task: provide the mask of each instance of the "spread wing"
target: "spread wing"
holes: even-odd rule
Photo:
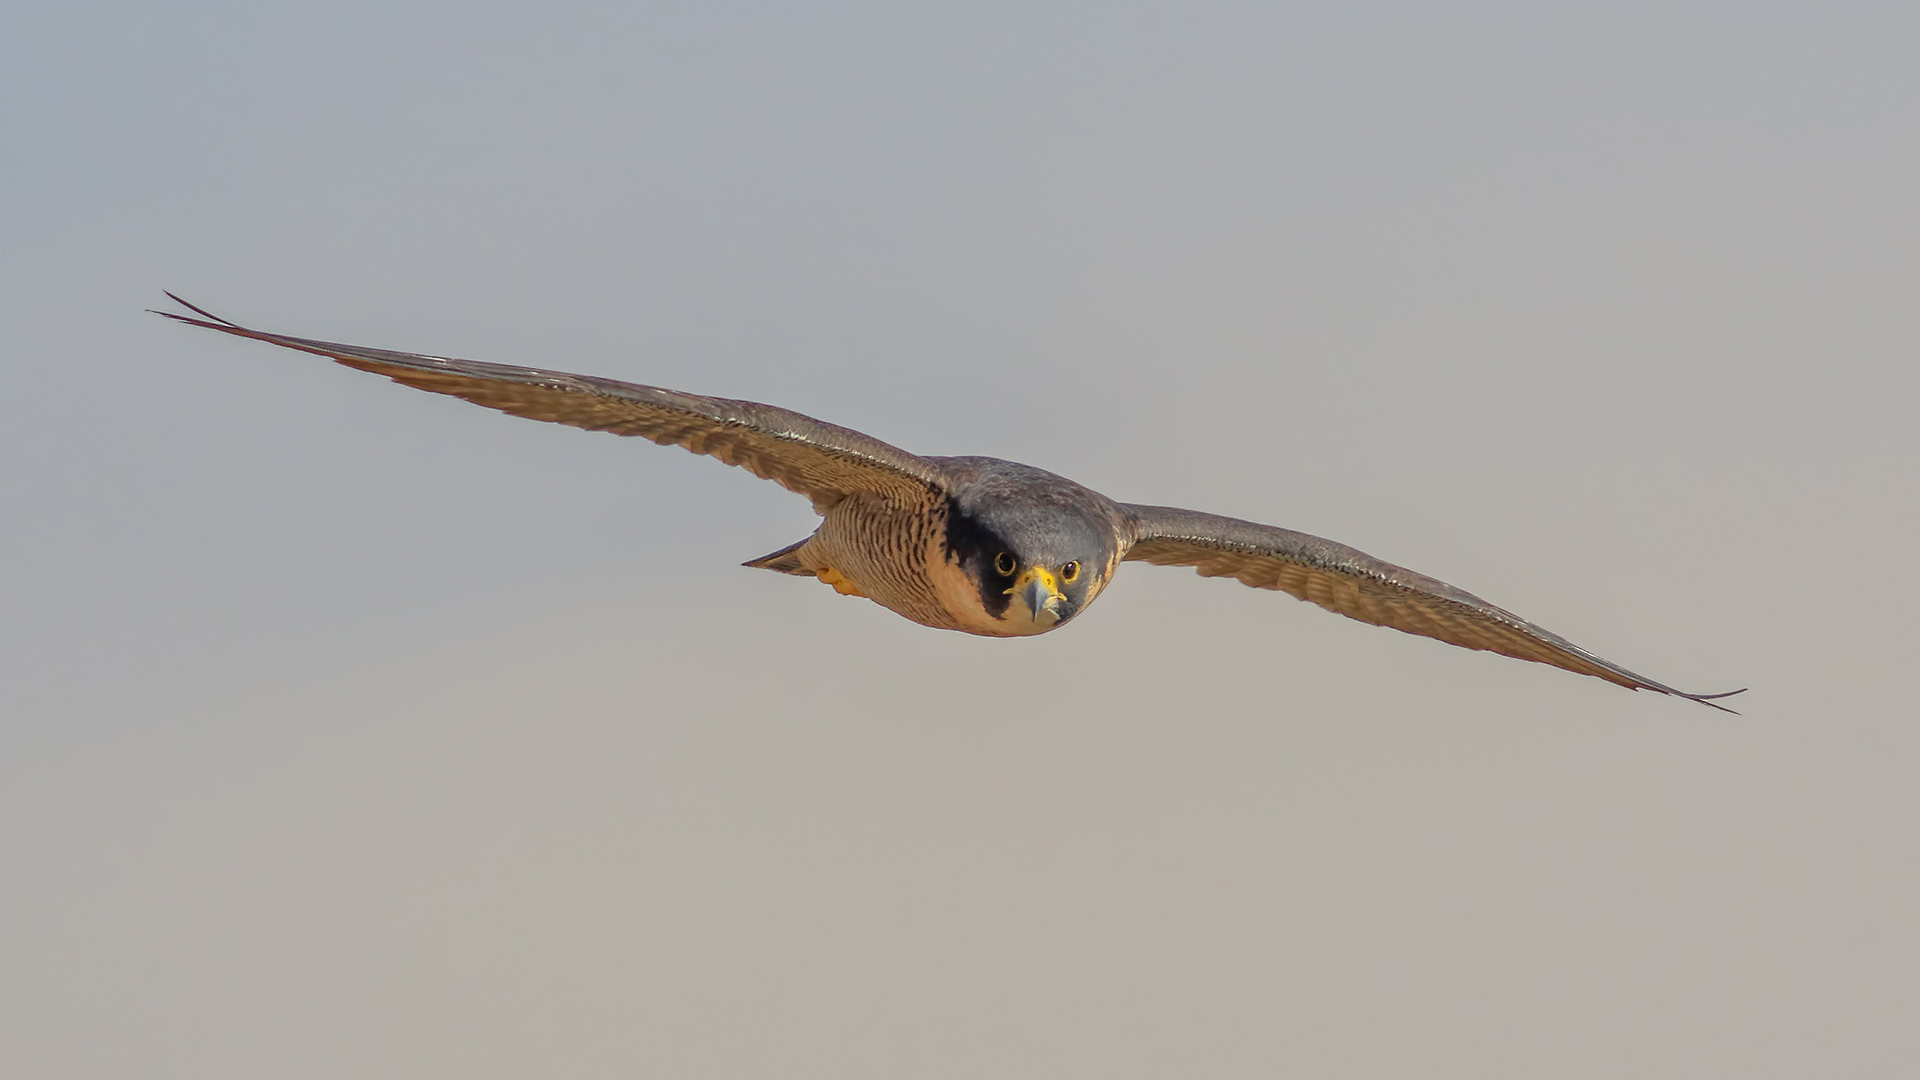
[[[1680,696],[1732,712],[1710,701],[1739,692],[1693,695],[1647,679],[1603,659],[1542,628],[1447,583],[1377,559],[1355,549],[1299,532],[1177,508],[1125,505],[1136,539],[1124,559],[1171,566],[1193,566],[1202,577],[1233,577],[1250,586],[1283,591],[1350,618],[1478,650],[1486,650],[1601,678],[1622,686]]]
[[[386,376],[411,387],[452,396],[517,416],[647,439],[723,460],[808,497],[819,514],[854,492],[870,492],[908,503],[944,488],[933,463],[861,433],[766,404],[688,394],[665,389],[567,373],[368,348],[273,334],[241,327],[168,293],[169,297],[205,318],[155,312],[185,323],[329,357],[346,366]]]

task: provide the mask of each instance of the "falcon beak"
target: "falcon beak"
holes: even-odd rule
[[[1044,626],[1050,626],[1062,619],[1062,609],[1066,602],[1065,596],[1059,589],[1057,579],[1044,567],[1032,566],[1019,576],[1007,593],[1018,597],[1027,606],[1031,620]]]

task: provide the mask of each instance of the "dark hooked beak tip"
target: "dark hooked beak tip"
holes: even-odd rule
[[[1038,580],[1029,582],[1023,593],[1023,599],[1036,622],[1058,622],[1062,617],[1062,597],[1048,589],[1045,584]]]

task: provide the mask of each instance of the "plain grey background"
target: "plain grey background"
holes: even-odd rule
[[[0,51],[0,1067],[16,1077],[1907,1077],[1920,1065],[1920,696],[1915,689],[1920,17],[1906,4],[1104,4],[76,3],[10,6]],[[812,528],[805,502],[736,470],[648,444],[529,423],[144,314],[164,288],[271,331],[587,372],[787,405],[927,453],[988,453],[1046,466],[1125,500],[1182,504],[1320,533],[1459,584],[1649,676],[1702,692],[1752,685],[1739,716],[1347,622],[1284,596],[1135,565],[1069,630],[1033,641],[987,641],[927,630],[815,584],[737,567]]]

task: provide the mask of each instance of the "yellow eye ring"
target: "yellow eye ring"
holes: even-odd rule
[[[1061,567],[1061,577],[1062,581],[1071,583],[1079,576],[1080,566],[1077,561],[1069,561]]]
[[[1004,577],[1013,577],[1018,568],[1018,562],[1012,554],[1007,552],[1001,552],[995,556],[994,567],[997,573]]]

